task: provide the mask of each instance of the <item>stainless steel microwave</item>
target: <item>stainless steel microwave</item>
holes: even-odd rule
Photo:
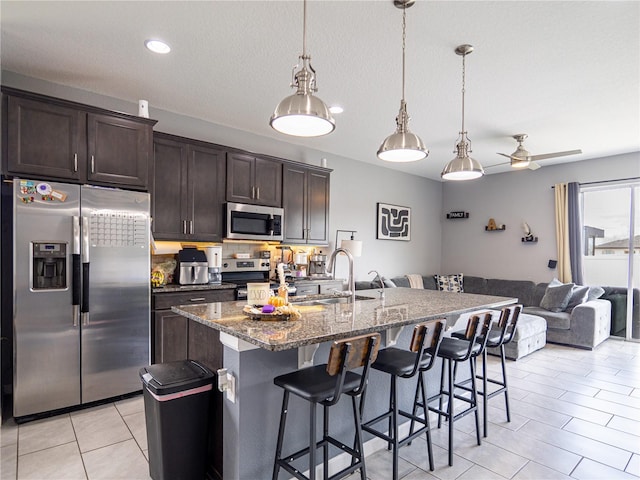
[[[226,210],[226,238],[232,239],[247,240],[279,241],[283,240],[283,225],[284,211],[282,208],[243,204],[238,203],[228,202]]]

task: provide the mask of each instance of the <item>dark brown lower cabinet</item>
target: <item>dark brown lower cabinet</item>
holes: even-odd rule
[[[198,362],[215,372],[223,366],[223,348],[219,340],[219,331],[170,311],[171,306],[178,305],[230,301],[234,300],[234,289],[220,289],[218,290],[197,290],[189,292],[169,293],[153,293],[153,336],[152,363],[162,363],[190,359]],[[208,456],[207,479],[222,480],[222,444],[223,440],[222,417],[223,394],[217,390],[217,380],[214,381],[209,413],[210,423],[208,447]]]

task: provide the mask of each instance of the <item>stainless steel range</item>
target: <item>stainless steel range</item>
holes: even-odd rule
[[[237,300],[246,300],[247,296],[247,283],[265,283],[269,282],[272,290],[277,290],[279,284],[270,282],[269,278],[271,266],[269,258],[253,258],[247,259],[225,258],[222,261],[222,281],[228,283],[233,283],[237,285],[235,293]],[[292,286],[289,289],[289,296],[295,295],[296,288]]]

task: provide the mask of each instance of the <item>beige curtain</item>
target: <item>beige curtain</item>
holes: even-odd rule
[[[556,230],[557,252],[557,276],[560,281],[564,283],[568,283],[572,281],[570,257],[569,240],[568,201],[568,183],[560,183],[554,185],[555,197],[555,216]]]

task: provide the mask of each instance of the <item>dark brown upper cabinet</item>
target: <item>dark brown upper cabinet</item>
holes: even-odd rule
[[[223,222],[225,191],[226,152],[214,145],[165,134],[156,133],[154,139],[154,155],[151,194],[152,230],[156,239],[163,240],[221,241],[224,227]]]
[[[6,153],[3,157],[3,172],[12,175],[21,175],[43,177],[81,183],[115,186],[144,190],[148,189],[148,180],[154,120],[108,111],[85,105],[14,89],[2,87],[6,124]]]
[[[329,226],[330,172],[287,163],[284,165],[283,178],[284,235],[284,243],[324,245],[328,244]]]
[[[227,161],[226,201],[233,202],[278,207],[282,207],[282,173],[283,169],[282,162],[238,153],[229,153]]]

